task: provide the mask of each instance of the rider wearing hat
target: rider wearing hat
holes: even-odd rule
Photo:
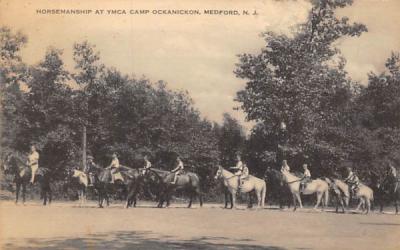
[[[99,168],[99,167],[94,161],[94,157],[90,155],[88,156],[87,157],[87,163],[84,169],[84,172],[88,175],[89,179],[88,177],[89,183],[88,181],[88,186],[93,186],[93,185],[95,182],[94,170]]]
[[[39,167],[38,163],[39,161],[39,154],[36,150],[35,146],[33,145],[32,144],[29,155],[28,156],[27,164],[30,166],[31,170],[31,181],[30,181],[33,185],[35,177],[37,171]]]
[[[178,156],[176,160],[177,164],[177,167],[170,172],[174,173],[174,178],[172,182],[170,183],[172,184],[176,184],[177,179],[178,175],[179,175],[183,172],[184,168],[184,165],[179,156]]]

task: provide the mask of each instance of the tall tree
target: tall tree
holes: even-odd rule
[[[26,65],[21,60],[20,52],[27,41],[27,37],[21,33],[13,33],[8,27],[0,27],[0,107],[1,111],[0,120],[1,153],[12,149],[23,150],[17,147],[16,140],[18,131],[19,113],[23,98],[21,87],[27,79]]]
[[[356,23],[350,24],[347,17],[338,18],[334,13],[338,8],[342,8],[351,4],[352,0],[314,0],[307,21],[297,26],[296,31],[289,35],[279,34],[268,32],[262,33],[267,44],[258,55],[244,54],[239,56],[240,61],[235,72],[237,77],[247,79],[246,88],[237,93],[237,98],[247,115],[247,119],[263,124],[257,128],[263,128],[267,139],[275,139],[279,126],[282,121],[286,123],[288,132],[289,156],[292,160],[300,155],[311,155],[311,159],[317,166],[327,166],[341,157],[340,145],[343,141],[338,140],[337,133],[342,130],[335,129],[341,119],[341,112],[351,101],[353,93],[352,83],[344,71],[345,60],[340,54],[339,49],[335,47],[335,41],[346,36],[358,36],[367,30],[364,25]]]

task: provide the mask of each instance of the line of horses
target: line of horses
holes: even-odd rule
[[[397,215],[398,212],[398,202],[400,198],[400,180],[387,176],[382,176],[375,174],[372,179],[371,187],[361,183],[352,198],[348,184],[338,178],[318,178],[308,183],[305,189],[300,191],[301,177],[289,172],[282,172],[270,167],[266,169],[263,179],[251,175],[239,185],[239,177],[218,165],[215,174],[214,179],[220,179],[224,186],[225,209],[230,201],[230,208],[236,207],[236,197],[238,193],[248,194],[250,206],[252,202],[250,194],[255,193],[257,198],[257,206],[260,208],[264,207],[267,193],[267,187],[273,192],[278,193],[280,207],[283,208],[284,202],[288,202],[288,197],[291,196],[295,211],[298,206],[302,209],[302,202],[301,195],[307,195],[316,194],[316,202],[314,209],[328,206],[330,193],[336,199],[336,213],[341,208],[343,213],[347,211],[353,197],[359,201],[357,210],[361,209],[367,213],[371,210],[374,200],[380,205],[380,211],[383,211],[384,202],[388,200],[394,202]],[[174,174],[169,171],[153,168],[145,172],[141,169],[137,169],[121,166],[120,172],[124,180],[112,183],[111,169],[97,168],[93,173],[93,183],[89,184],[89,176],[78,169],[73,169],[67,173],[67,182],[76,182],[78,189],[78,195],[81,204],[85,203],[87,190],[91,188],[97,193],[99,207],[104,207],[104,202],[108,206],[110,197],[119,187],[124,189],[127,193],[125,207],[136,207],[139,193],[144,192],[157,199],[157,207],[169,206],[172,194],[177,190],[181,190],[189,196],[188,208],[192,207],[193,198],[198,197],[201,207],[203,203],[203,193],[200,187],[200,177],[195,173],[189,172],[179,175],[176,183],[172,184]],[[31,171],[29,166],[17,156],[10,154],[6,157],[3,166],[6,174],[13,174],[16,187],[16,204],[18,200],[20,191],[22,191],[22,198],[25,203],[26,188],[29,184]],[[44,205],[51,202],[52,194],[50,185],[52,173],[48,169],[39,168],[36,179],[39,184]]]

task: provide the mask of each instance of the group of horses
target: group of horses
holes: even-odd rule
[[[371,187],[361,183],[352,195],[348,186],[342,179],[325,177],[311,180],[302,191],[300,186],[302,177],[286,171],[282,172],[268,166],[262,179],[250,174],[245,180],[240,180],[240,177],[220,166],[217,166],[214,178],[220,179],[224,186],[225,202],[225,209],[230,201],[230,208],[236,207],[236,194],[241,193],[248,195],[251,204],[251,194],[255,193],[257,197],[257,204],[259,208],[264,207],[268,187],[270,191],[279,194],[279,204],[282,209],[284,201],[288,201],[288,196],[292,196],[292,201],[295,209],[303,207],[301,195],[307,195],[316,194],[317,199],[314,209],[328,207],[330,192],[335,197],[337,213],[340,205],[343,213],[347,211],[352,199],[359,199],[357,210],[361,208],[367,213],[371,210],[374,199],[379,203],[381,212],[385,201],[394,201],[396,212],[398,214],[398,202],[400,198],[400,192],[399,179],[374,174]],[[111,170],[107,168],[98,168],[91,172],[92,177],[77,168],[67,172],[68,182],[73,182],[77,184],[80,203],[83,204],[86,200],[86,194],[89,189],[93,189],[98,196],[98,206],[102,208],[105,202],[108,207],[110,197],[119,186],[126,190],[126,199],[125,208],[136,206],[139,192],[144,191],[158,200],[157,207],[169,206],[172,195],[176,190],[183,190],[189,197],[189,209],[192,205],[193,198],[198,197],[201,207],[203,203],[203,194],[200,187],[200,178],[196,173],[186,172],[178,176],[177,180],[173,184],[174,173],[156,168],[146,170],[121,166],[119,172],[124,180],[116,180],[113,184]],[[16,187],[16,202],[18,202],[20,190],[22,192],[22,198],[25,203],[26,186],[30,184],[31,168],[17,156],[9,154],[2,165],[6,174],[13,174]],[[40,187],[44,206],[52,200],[51,186],[51,171],[40,167],[37,173],[36,180]]]

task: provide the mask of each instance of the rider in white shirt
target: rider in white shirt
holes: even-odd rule
[[[300,184],[300,191],[302,192],[305,188],[307,183],[311,181],[311,174],[309,168],[308,170],[308,166],[305,162],[305,164],[303,164],[303,170],[304,170],[302,179],[299,181],[301,181]]]
[[[281,172],[290,172],[290,168],[288,164],[287,165],[287,160],[284,160],[282,161]]]
[[[28,160],[27,164],[31,167],[31,181],[30,181],[33,185],[35,177],[37,171],[39,167],[38,163],[39,161],[39,154],[36,150],[35,146],[32,145],[31,148],[30,153],[28,156]]]
[[[142,172],[144,176],[146,174],[149,169],[150,171],[150,169],[152,166],[151,162],[148,160],[148,156],[146,154],[144,157],[144,165],[143,172]]]
[[[170,172],[175,173],[173,181],[172,180],[171,184],[176,184],[177,179],[178,175],[179,175],[183,172],[184,168],[184,165],[180,158],[181,157],[177,157],[176,162],[177,160],[177,167]]]
[[[116,153],[113,153],[112,158],[112,160],[108,168],[111,168],[111,175],[112,179],[111,183],[114,183],[115,179],[115,174],[118,173],[120,166],[120,164]]]
[[[237,155],[237,163],[235,167],[232,167],[230,168],[236,170],[234,174],[235,176],[239,176],[238,183],[240,189],[243,183],[242,180],[248,177],[249,173],[249,171],[246,165],[242,162],[241,157],[240,155]]]

